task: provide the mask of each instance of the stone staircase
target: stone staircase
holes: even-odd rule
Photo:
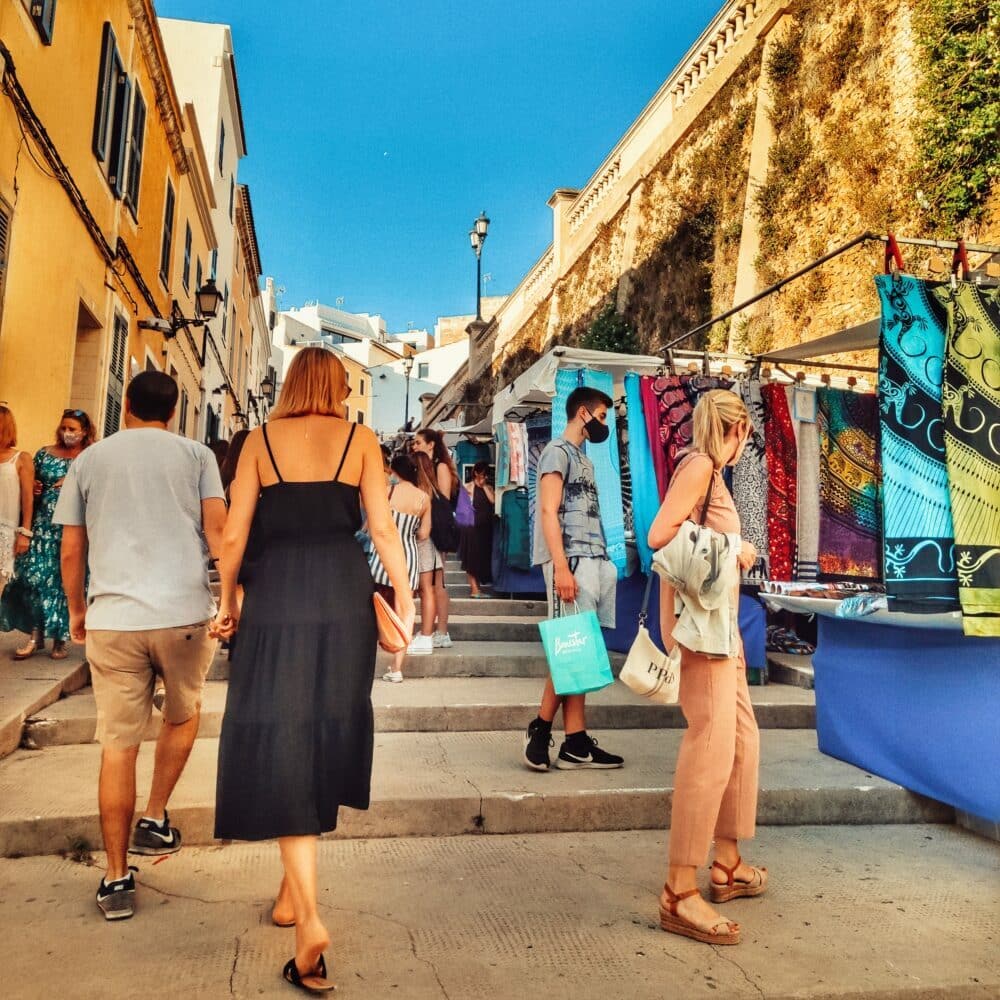
[[[618,684],[588,697],[588,727],[605,746],[627,758],[623,770],[534,773],[521,764],[523,728],[535,714],[547,668],[536,625],[545,612],[544,600],[473,600],[458,593],[465,575],[448,565],[453,648],[407,659],[402,686],[379,681],[389,659],[379,654],[374,691],[376,745],[371,808],[366,814],[345,810],[336,837],[440,836],[467,833],[573,832],[664,828],[669,824],[670,783],[684,721],[677,706],[651,706]],[[750,689],[762,732],[760,823],[781,825],[952,822],[953,810],[817,752],[814,691],[794,682]],[[44,709],[25,724],[23,748],[0,760],[0,856],[54,853],[76,845],[101,843],[95,792],[100,749],[92,740],[96,719],[92,690],[86,688]],[[199,738],[171,804],[171,815],[183,829],[186,844],[212,843],[216,760],[229,664],[223,654],[212,664]],[[139,797],[147,791],[152,765],[152,746],[140,753]],[[155,717],[145,737],[156,738]]]

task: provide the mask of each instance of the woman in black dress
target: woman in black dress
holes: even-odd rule
[[[462,528],[459,553],[462,569],[466,572],[472,598],[482,598],[481,585],[492,583],[492,552],[495,509],[495,494],[487,479],[489,468],[485,462],[477,462],[473,468],[473,481],[462,487],[469,493],[475,517],[474,525]]]
[[[381,450],[371,429],[344,420],[348,387],[344,366],[331,351],[307,347],[292,362],[270,423],[247,437],[234,481],[220,567],[222,594],[213,632],[228,639],[239,629],[220,741],[215,833],[219,839],[278,840],[285,874],[271,917],[276,924],[296,927],[296,951],[282,973],[289,982],[314,992],[332,990],[323,956],[330,938],[317,912],[317,837],[336,828],[339,806],[366,809],[369,804],[373,741],[372,687],[377,641],[372,579],[365,554],[355,535],[361,524],[360,501],[364,501],[370,536],[396,594],[396,611],[411,631],[415,611],[403,549],[387,503]],[[242,609],[237,598],[237,583],[244,587]]]

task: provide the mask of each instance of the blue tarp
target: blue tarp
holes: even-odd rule
[[[910,789],[990,821],[1000,821],[1000,725],[996,711],[1000,705],[1000,640],[968,637],[956,632],[905,628],[820,616],[817,650],[813,658],[817,708],[817,731],[820,750]]]

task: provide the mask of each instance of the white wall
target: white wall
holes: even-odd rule
[[[404,426],[406,407],[406,376],[394,370],[395,365],[384,365],[368,370],[371,377],[371,425],[377,433],[394,434]],[[439,386],[411,376],[409,383],[409,415],[413,418],[415,426],[419,425],[422,411],[419,396],[426,392],[437,393]]]

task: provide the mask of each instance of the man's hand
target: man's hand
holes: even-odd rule
[[[556,567],[554,571],[554,586],[561,601],[565,603],[572,603],[576,601],[579,588],[576,580],[568,565],[568,563],[560,567]]]
[[[86,640],[87,630],[86,631],[85,620],[86,614],[85,610],[75,611],[70,610],[70,636],[73,642],[79,644],[84,644]]]

